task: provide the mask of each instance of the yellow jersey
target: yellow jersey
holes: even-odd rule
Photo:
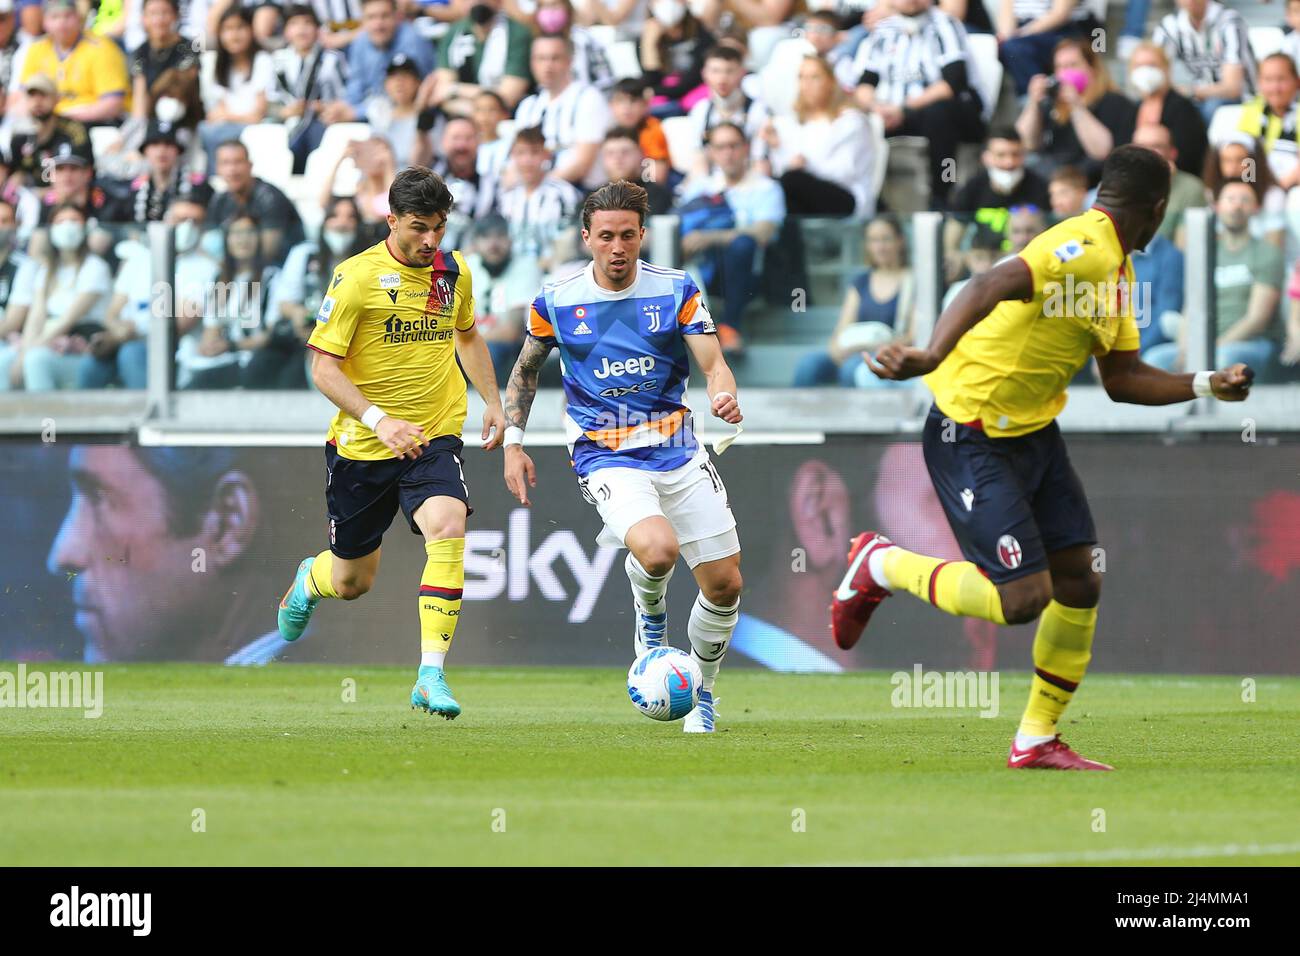
[[[937,368],[924,378],[941,412],[961,424],[980,422],[987,435],[1008,438],[1032,432],[1049,424],[1065,408],[1067,385],[1092,355],[1139,349],[1139,338],[1131,296],[1135,281],[1128,253],[1108,212],[1094,207],[1041,233],[1018,255],[1032,273],[1033,297],[1022,301],[1002,301],[989,315],[965,333]]]
[[[55,111],[62,116],[70,108],[92,105],[107,96],[119,95],[123,97],[124,110],[130,110],[130,92],[126,59],[118,46],[109,38],[83,33],[71,51],[61,59],[51,38],[47,37],[33,42],[23,64],[21,82],[25,84],[35,74],[44,74],[53,80],[58,92]]]
[[[426,438],[461,434],[467,410],[466,385],[455,358],[455,330],[467,331],[475,325],[471,275],[460,252],[438,252],[431,267],[412,267],[394,256],[386,240],[340,263],[335,269],[308,343],[310,348],[342,359],[341,370],[369,401],[391,415],[419,426]],[[355,460],[382,460],[396,457],[369,428],[341,409],[332,420],[327,439],[337,445],[339,456]]]

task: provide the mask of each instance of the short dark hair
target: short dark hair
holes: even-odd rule
[[[994,140],[1003,140],[1016,142],[1023,145],[1023,141],[1017,129],[1012,124],[999,124],[990,127],[985,139],[985,146],[989,145]]]
[[[1289,54],[1279,51],[1268,55],[1260,60],[1259,66],[1262,68],[1263,64],[1271,60],[1285,60],[1293,76],[1300,78],[1300,71],[1297,70],[1297,66],[1295,61]]]
[[[398,217],[410,214],[420,216],[447,215],[455,204],[452,194],[441,177],[429,168],[420,166],[411,166],[398,173],[390,187],[388,198],[391,214]]]
[[[504,99],[500,94],[491,89],[481,88],[476,97],[481,97],[485,96],[490,97],[495,101],[502,111],[508,114],[511,112]]]
[[[739,50],[732,46],[719,44],[709,49],[705,55],[704,62],[713,59],[720,59],[736,63],[743,66],[743,57]]]
[[[138,462],[163,488],[168,529],[176,537],[195,535],[201,528],[203,517],[212,505],[214,492],[221,478],[228,473],[239,470],[239,454],[228,448],[134,447],[130,449]]]
[[[534,37],[532,41],[533,47],[541,41],[550,40],[562,42],[568,55],[571,57],[575,54],[575,47],[571,36],[567,33],[548,33]]]
[[[179,0],[161,0],[168,4],[172,9],[173,13],[179,17],[180,13],[179,8]],[[140,4],[141,9],[150,0],[144,0],[144,2]]]
[[[1086,191],[1088,187],[1088,180],[1086,174],[1078,167],[1068,165],[1057,168],[1049,177],[1049,184],[1059,183]]]
[[[1098,198],[1104,195],[1110,204],[1125,207],[1149,208],[1168,197],[1171,185],[1171,172],[1168,162],[1161,156],[1148,148],[1127,144],[1114,149],[1104,162]]]
[[[309,17],[318,28],[322,24],[315,10],[311,5],[300,3],[293,3],[285,8],[283,14],[284,23],[286,24],[292,19],[296,17]]]
[[[635,99],[644,99],[648,85],[644,79],[639,77],[626,77],[617,81],[611,89],[611,97],[615,95],[623,95]]]
[[[722,129],[729,129],[733,130],[740,136],[742,140],[748,143],[749,138],[744,129],[738,124],[729,120],[718,123],[706,130],[704,136],[704,143],[711,144],[712,138],[715,132]]]
[[[1254,186],[1250,183],[1243,179],[1237,178],[1228,178],[1219,183],[1214,193],[1214,200],[1217,203],[1227,188],[1239,184],[1247,187],[1254,191]]]
[[[639,146],[640,144],[639,134],[632,128],[623,126],[616,126],[610,128],[606,133],[603,141],[608,142],[614,140],[629,140]]]
[[[637,213],[639,222],[643,228],[649,213],[649,201],[647,191],[641,186],[625,180],[619,180],[602,186],[587,197],[582,206],[582,225],[584,230],[589,230],[592,216],[597,211],[632,211]]]
[[[515,144],[521,144],[545,148],[546,146],[545,136],[540,126],[531,126],[516,131],[512,145],[512,149]]]
[[[251,156],[246,145],[239,138],[230,138],[219,143],[213,154],[214,158],[219,151],[228,147],[238,147],[244,154],[246,160],[251,160]]]

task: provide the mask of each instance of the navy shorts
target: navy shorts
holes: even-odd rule
[[[335,445],[326,444],[327,485],[326,493],[331,551],[340,558],[351,559],[362,557],[376,551],[400,506],[413,533],[420,534],[413,515],[427,499],[437,496],[449,496],[465,502],[468,514],[472,514],[461,459],[463,444],[459,437],[441,436],[430,441],[417,459],[353,460],[340,456]]]
[[[1095,528],[1083,487],[1070,461],[1059,427],[1055,422],[1024,436],[994,438],[979,428],[952,422],[945,430],[946,415],[933,405],[923,431],[923,449],[927,468],[963,555],[998,585],[1048,568],[1048,554],[1073,546],[1096,543]]]

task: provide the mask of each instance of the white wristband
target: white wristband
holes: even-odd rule
[[[1213,371],[1206,370],[1195,373],[1192,385],[1194,393],[1197,397],[1212,397],[1213,393],[1211,382]]]
[[[360,420],[370,430],[374,431],[381,420],[386,417],[386,413],[377,406],[372,404],[363,414]]]
[[[508,426],[505,431],[503,445],[507,447],[513,445],[523,446],[524,430],[516,426]]]

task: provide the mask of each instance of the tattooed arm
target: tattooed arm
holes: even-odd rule
[[[507,428],[507,443],[505,449],[505,480],[510,493],[526,506],[530,505],[527,488],[536,486],[536,471],[531,459],[523,449],[522,435],[518,435],[519,441],[510,444],[511,429],[525,429],[536,393],[539,371],[554,346],[530,335],[525,338],[522,349],[509,378],[504,409]]]

